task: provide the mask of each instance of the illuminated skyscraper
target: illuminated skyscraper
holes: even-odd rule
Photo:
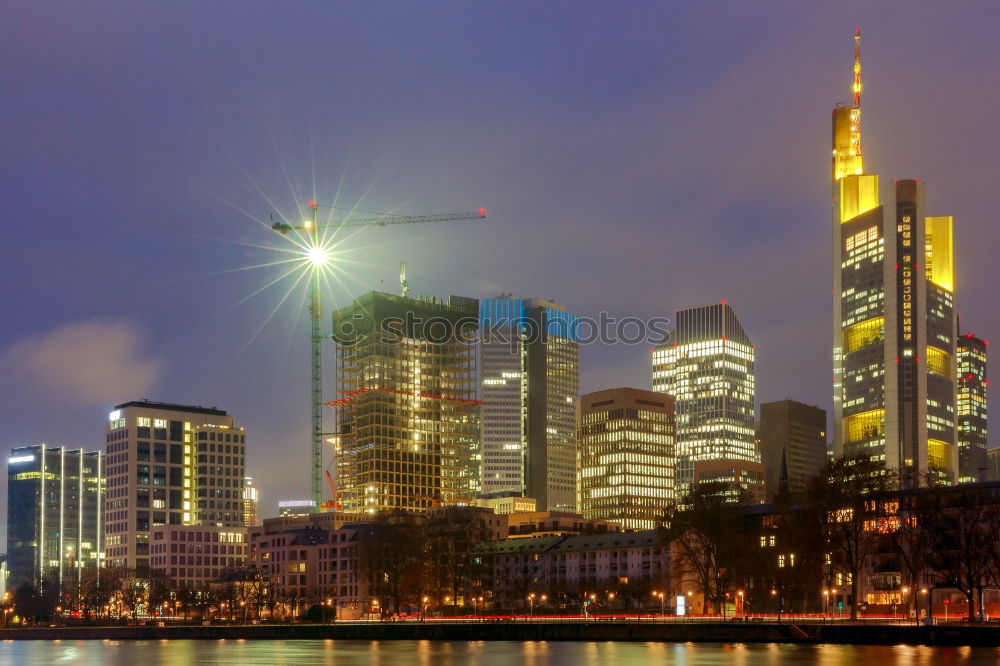
[[[952,217],[927,217],[924,185],[916,180],[897,180],[886,186],[880,194],[878,176],[864,172],[860,130],[861,107],[860,32],[855,38],[853,101],[849,107],[837,107],[833,113],[833,172],[834,414],[834,454],[864,453],[884,460],[889,468],[901,470],[905,485],[920,484],[929,471],[954,480],[957,470],[955,415],[955,338]]]
[[[447,303],[437,299],[418,299],[373,291],[354,300],[353,304],[334,313],[333,319],[337,348],[337,385],[342,398],[329,403],[337,409],[336,463],[338,499],[346,512],[374,512],[390,509],[427,509],[444,504],[474,504],[479,491],[478,402],[476,398],[476,330],[478,326],[478,300],[451,295]]]
[[[8,589],[15,589],[24,583],[30,583],[38,590],[49,591],[50,584],[62,592],[76,594],[86,571],[94,571],[103,565],[104,519],[104,454],[40,444],[14,448],[8,459],[7,520],[7,538],[9,577]]]
[[[676,478],[678,496],[682,496],[695,479],[695,465],[700,461],[740,460],[760,464],[760,458],[755,439],[755,387],[754,370],[755,348],[730,305],[723,303],[682,310],[675,312],[675,328],[670,342],[652,350],[652,387],[654,391],[668,393],[675,397],[678,468]],[[758,471],[763,484],[763,466]]]
[[[259,522],[259,498],[258,489],[254,483],[253,478],[248,476],[244,478],[243,497],[244,526],[248,528],[257,526]]]
[[[674,401],[672,396],[634,388],[618,388],[582,395],[579,434],[579,510],[586,519],[598,519],[618,522],[626,530],[654,530],[664,510],[674,500],[674,481],[676,461],[674,435]]]
[[[958,390],[956,407],[958,431],[959,483],[974,482],[982,480],[980,472],[987,467],[987,391],[988,383],[986,371],[987,367],[987,342],[977,337],[972,333],[968,333],[958,338],[957,351]]]
[[[540,511],[576,511],[576,407],[579,394],[579,343],[578,318],[557,304],[540,299],[516,299],[503,295],[482,300],[480,308],[481,339],[480,346],[481,390],[482,492],[489,497],[504,494],[534,498]]]

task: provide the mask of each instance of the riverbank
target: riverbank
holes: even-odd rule
[[[501,641],[595,641],[741,643],[809,643],[887,645],[902,644],[944,646],[972,645],[979,646],[1000,646],[1000,627],[954,625],[932,626],[861,624],[748,624],[731,622],[703,623],[566,622],[374,622],[366,623],[182,626],[133,626],[0,629],[0,640],[159,640],[182,639],[220,640],[366,640]]]

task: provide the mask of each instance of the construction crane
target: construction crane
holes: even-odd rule
[[[305,232],[311,243],[306,255],[314,265],[311,277],[309,307],[311,326],[311,510],[318,513],[322,506],[323,442],[322,386],[322,345],[321,321],[322,315],[321,286],[321,267],[326,259],[326,252],[322,245],[320,235],[321,230],[343,227],[388,226],[408,224],[485,219],[486,215],[485,207],[469,213],[452,213],[412,216],[388,215],[372,218],[327,222],[319,225],[316,212],[321,205],[311,199],[308,203],[311,213],[310,218],[299,226],[282,223],[272,223],[272,229],[284,235],[290,231]]]

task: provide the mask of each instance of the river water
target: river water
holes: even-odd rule
[[[627,666],[651,664],[764,666],[796,664],[844,665],[993,664],[1000,662],[1000,648],[941,648],[906,646],[852,646],[834,645],[646,643],[613,642],[419,641],[346,641],[323,640],[257,641],[229,640],[97,641],[0,641],[0,664],[67,666],[91,664],[158,666],[235,664],[239,666],[303,666],[321,664],[380,666],[384,665],[457,666],[461,665],[500,666],[523,664],[527,666],[604,664]]]

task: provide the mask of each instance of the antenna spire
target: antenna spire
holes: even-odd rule
[[[850,129],[851,155],[858,157],[859,165],[862,156],[861,139],[861,94],[862,90],[861,67],[861,49],[860,45],[861,31],[858,27],[855,34],[854,63],[853,67],[854,79],[852,88],[853,96],[850,113]]]
[[[854,65],[853,67],[854,75],[852,108],[860,109],[860,100],[862,88],[861,69],[861,52],[860,47],[861,31],[858,27],[854,39],[855,43],[854,56]]]

